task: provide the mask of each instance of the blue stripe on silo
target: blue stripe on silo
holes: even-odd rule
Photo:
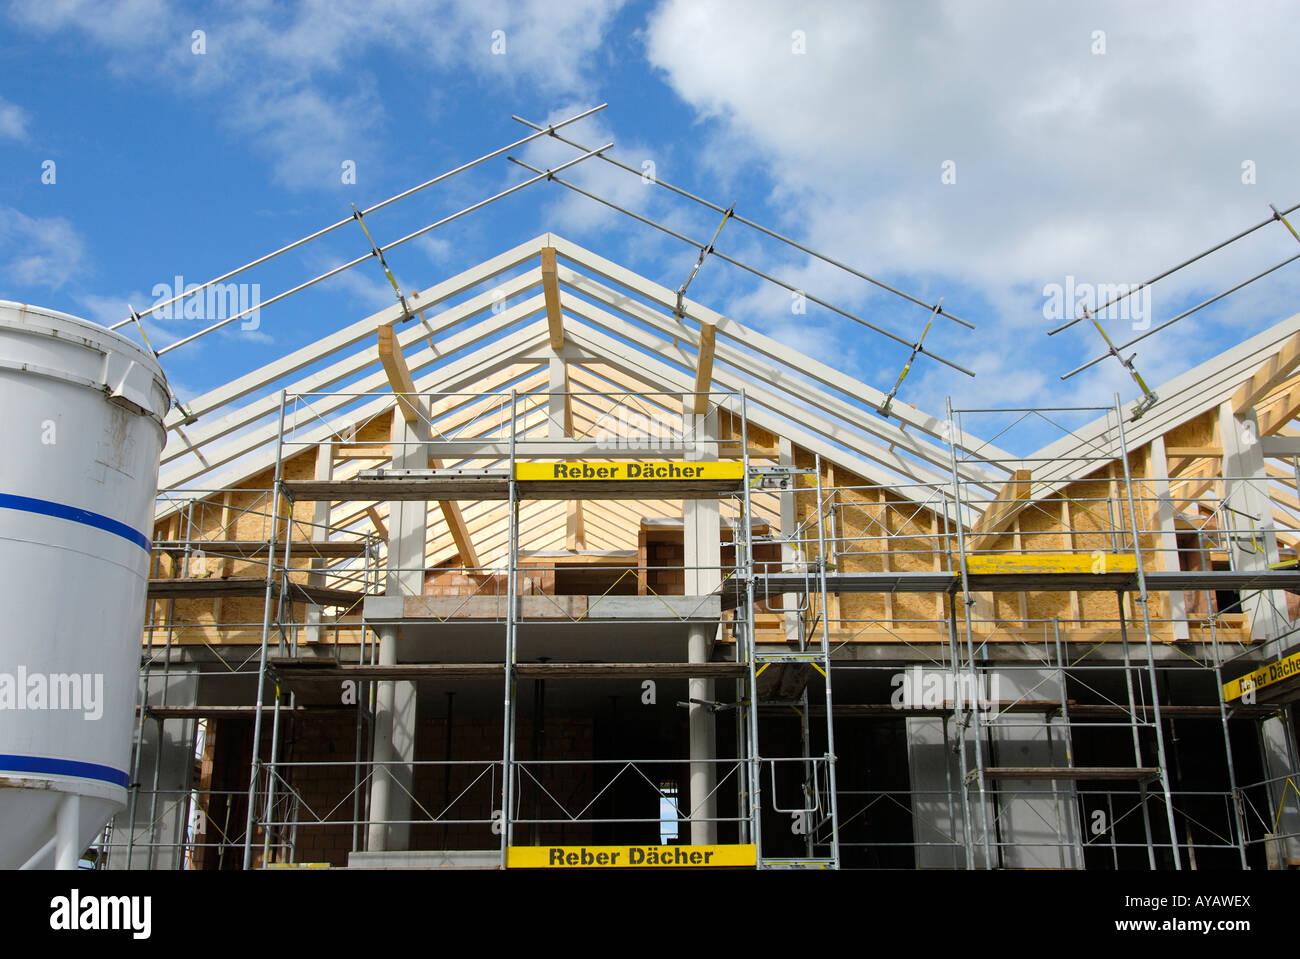
[[[71,776],[102,781],[126,788],[129,784],[129,777],[126,772],[109,766],[86,762],[43,757],[0,754],[0,772],[47,774]]]
[[[56,517],[100,529],[124,538],[148,551],[150,547],[148,538],[142,533],[126,524],[99,513],[51,501],[5,493],[0,493],[0,507]]]

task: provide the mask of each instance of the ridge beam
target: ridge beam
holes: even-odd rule
[[[377,328],[378,350],[379,359],[394,394],[403,417],[407,423],[413,426],[427,420],[420,407],[422,403],[416,395],[417,391],[409,368],[402,351],[397,347],[393,324],[382,324]]]
[[[705,415],[708,411],[716,338],[716,327],[710,323],[701,323],[695,375],[695,391],[693,411],[697,417]]]
[[[548,322],[550,348],[557,351],[564,348],[565,339],[558,278],[558,273],[555,247],[547,246],[541,249],[541,267],[542,285]]]

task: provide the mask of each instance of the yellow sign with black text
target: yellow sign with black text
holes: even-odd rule
[[[516,463],[515,476],[516,481],[595,481],[734,480],[739,482],[743,475],[743,463],[735,461],[689,462],[628,460],[624,461],[588,462]]]
[[[1249,690],[1257,690],[1272,685],[1290,677],[1300,674],[1300,652],[1298,652],[1224,684],[1223,689],[1225,701],[1238,699]]]
[[[510,846],[507,851],[507,868],[640,868],[749,867],[756,866],[756,846],[752,844],[733,845],[565,846]]]

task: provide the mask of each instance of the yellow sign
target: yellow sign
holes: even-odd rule
[[[630,868],[748,866],[756,866],[756,846],[747,845],[553,846],[512,846],[507,849],[507,868]]]
[[[515,477],[516,481],[623,481],[654,480],[734,480],[738,482],[743,476],[743,463],[732,461],[708,462],[636,461],[604,462],[515,463]]]
[[[1280,682],[1285,679],[1300,673],[1300,651],[1290,656],[1265,666],[1258,670],[1228,682],[1223,687],[1225,701],[1239,699],[1249,689],[1256,690]]]

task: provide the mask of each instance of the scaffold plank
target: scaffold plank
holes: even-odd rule
[[[1067,552],[1033,553],[977,554],[967,556],[966,568],[969,574],[1064,573],[1080,574],[1121,573],[1136,573],[1136,558],[1133,554],[1097,552],[1090,553],[1071,553]]]
[[[153,579],[149,580],[148,595],[149,599],[214,599],[220,597],[251,596],[264,595],[267,585],[264,577],[213,577],[209,578],[171,578]],[[290,597],[295,602],[307,602],[323,606],[339,606],[351,608],[361,603],[365,595],[359,591],[292,583],[287,586]],[[273,582],[272,589],[278,592],[281,584]]]
[[[1138,578],[1135,572],[1108,572],[1058,573],[1012,572],[969,574],[971,592],[1068,591],[1137,591]],[[1300,591],[1300,570],[1275,569],[1254,571],[1240,570],[1147,571],[1145,575],[1147,589],[1152,592],[1175,590],[1267,590]],[[826,573],[827,593],[955,593],[961,590],[961,576],[950,572],[925,572],[911,573],[884,572],[880,573]],[[756,600],[787,593],[801,594],[820,589],[819,576],[811,573],[758,574],[753,577]],[[723,609],[733,609],[740,602],[742,586],[739,580],[732,580],[722,585]]]
[[[155,706],[148,707],[146,711],[149,716],[159,719],[210,719],[250,717],[256,714],[258,707],[252,704],[242,705]],[[329,705],[325,706],[300,706],[290,707],[281,705],[280,714],[300,715],[306,713],[316,714],[329,711],[355,712],[356,706]],[[267,715],[273,714],[276,708],[273,703],[261,707],[262,714]]]
[[[212,541],[198,540],[189,541],[169,540],[154,543],[154,548],[165,552],[180,553],[188,549],[192,554],[251,559],[265,556],[268,548],[267,541],[216,540]],[[364,540],[293,541],[290,545],[290,558],[353,558],[365,555],[367,545]],[[276,546],[276,556],[283,556],[284,544],[279,542]]]
[[[1155,777],[1161,770],[1157,767],[990,767],[983,770],[986,779],[999,780],[1036,780],[1077,781],[1084,780],[1137,781]]]
[[[467,477],[393,477],[322,481],[308,480],[285,481],[282,486],[293,501],[367,502],[485,500],[499,501],[508,499],[508,480],[504,475]]]
[[[271,657],[270,666],[291,685],[299,683],[332,683],[343,680],[396,681],[443,680],[496,680],[504,677],[504,663],[413,663],[390,665],[340,664],[330,661],[298,660],[286,657]],[[516,665],[514,673],[520,679],[577,680],[627,677],[633,678],[676,679],[680,678],[737,679],[747,675],[748,665],[734,662],[690,663],[530,663]]]

